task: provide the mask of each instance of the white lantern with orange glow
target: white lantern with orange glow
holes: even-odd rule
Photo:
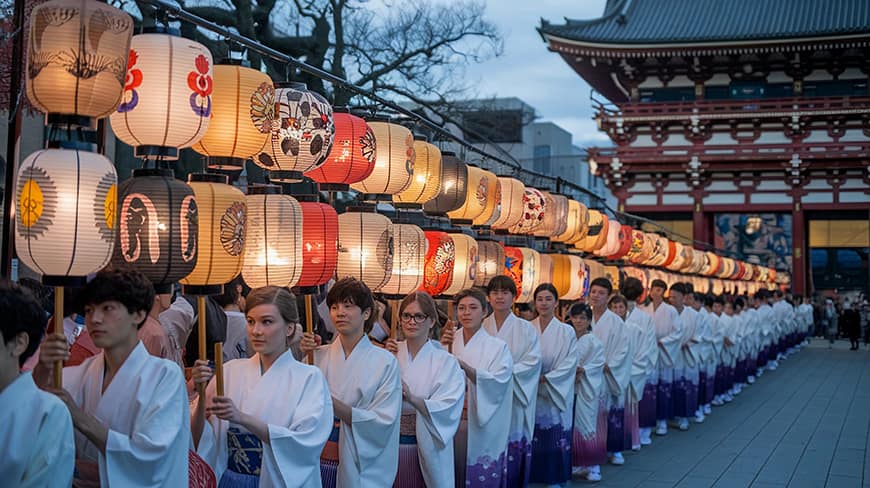
[[[393,202],[402,205],[411,205],[418,207],[438,196],[439,191],[441,187],[442,157],[441,151],[434,145],[426,141],[424,136],[416,136],[413,144],[414,152],[414,172],[411,182],[407,188],[393,196]]]
[[[292,287],[296,285],[301,276],[303,266],[302,247],[302,234],[303,218],[301,205],[291,196],[282,194],[279,186],[249,186],[247,198],[248,222],[242,277],[249,287],[256,288],[267,286]]]
[[[410,130],[400,125],[391,123],[383,119],[373,119],[367,122],[374,133],[377,149],[375,163],[372,173],[366,178],[359,182],[352,184],[351,188],[362,193],[377,195],[394,195],[403,191],[411,185],[414,172],[415,157],[414,140]]]
[[[478,245],[475,239],[467,235],[458,233],[448,233],[454,244],[455,256],[452,281],[449,287],[444,291],[444,295],[452,296],[466,288],[470,288],[474,285],[478,264]]]
[[[427,247],[427,240],[422,229],[415,225],[407,224],[393,224],[391,228],[393,247],[394,252],[392,268],[389,281],[379,289],[373,290],[384,294],[403,297],[417,289],[422,285]]]
[[[385,216],[372,212],[350,211],[339,215],[337,278],[353,277],[362,281],[368,285],[370,289],[380,289],[390,280],[393,267],[393,260],[394,252],[390,220]]]
[[[489,224],[492,228],[505,230],[515,225],[519,224],[523,217],[523,200],[525,192],[525,185],[520,181],[514,178],[506,177],[498,177],[499,183],[499,192],[497,200],[498,214],[498,218]]]

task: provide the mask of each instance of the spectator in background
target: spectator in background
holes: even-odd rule
[[[829,349],[832,348],[838,334],[838,315],[832,299],[826,299],[824,308],[821,314],[822,316],[821,323],[827,339],[829,342]]]
[[[856,299],[852,304],[852,305],[844,310],[841,317],[843,331],[850,341],[850,350],[856,351],[859,347],[859,342],[861,330],[860,321],[860,316],[858,307],[859,303]]]
[[[534,319],[537,315],[528,303],[517,303],[516,305],[517,315],[521,318],[525,320],[530,321]]]
[[[223,308],[227,321],[226,337],[223,348],[223,361],[235,359],[247,358],[249,349],[246,328],[247,322],[244,312],[244,298],[241,294],[242,290],[241,278],[238,277],[224,286],[224,294],[214,297],[215,302]]]

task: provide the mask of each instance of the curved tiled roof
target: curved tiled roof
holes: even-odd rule
[[[622,45],[674,45],[719,42],[726,43],[730,42],[837,37],[870,34],[870,0],[609,0],[602,18],[587,20],[566,20],[566,24],[556,25],[542,19],[539,31],[545,38],[551,36],[580,43]]]

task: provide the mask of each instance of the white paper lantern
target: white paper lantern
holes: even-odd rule
[[[452,296],[474,285],[478,264],[478,246],[476,240],[467,235],[458,233],[448,233],[454,243],[455,256],[452,281],[449,287],[445,290],[444,295]]]
[[[380,289],[390,280],[393,267],[393,258],[394,254],[390,220],[386,217],[377,213],[350,211],[338,216],[339,231],[338,236],[338,252],[337,275],[339,279],[349,276],[356,278],[366,283],[370,289]]]
[[[368,122],[374,134],[377,148],[374,169],[368,177],[357,183],[352,184],[351,188],[361,193],[381,195],[394,195],[408,188],[413,180],[415,158],[414,141],[411,131],[400,125],[378,120],[373,120]]]
[[[302,247],[302,234],[303,218],[301,205],[292,196],[280,194],[280,187],[272,186],[249,187],[247,198],[247,226],[244,263],[242,269],[242,276],[247,285],[253,288],[268,286],[291,287],[296,285],[301,276],[303,264]]]
[[[407,295],[422,286],[427,246],[426,237],[422,229],[416,225],[406,224],[393,224],[391,228],[393,247],[394,252],[392,270],[389,281],[380,290],[372,290],[389,295]]]

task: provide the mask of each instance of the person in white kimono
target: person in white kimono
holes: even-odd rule
[[[793,334],[795,319],[794,308],[786,299],[782,290],[777,289],[774,293],[774,302],[772,307],[778,324],[780,325],[780,333],[777,344],[777,360],[783,360],[790,354],[794,352],[792,345]]]
[[[0,438],[6,448],[0,462],[0,478],[6,486],[37,488],[47,487],[66,488],[72,484],[75,459],[75,445],[72,422],[68,409],[56,396],[38,389],[30,372],[20,372],[20,368],[36,351],[44,332],[45,318],[43,311],[36,299],[24,288],[4,280],[0,285],[0,334],[0,424],[4,425]]]
[[[637,406],[638,439],[633,443],[632,448],[649,445],[652,443],[651,436],[652,430],[656,424],[656,407],[658,375],[658,348],[655,325],[651,315],[643,308],[637,306],[637,301],[643,294],[643,286],[640,279],[629,277],[624,281],[621,292],[627,301],[628,313],[626,320],[638,326],[642,332],[642,337],[638,346],[639,351],[635,353],[635,357],[641,359],[637,366],[643,365],[644,371],[642,378],[639,369],[635,370],[634,362],[631,384]]]
[[[62,389],[55,387],[49,373],[54,362],[65,360],[69,355],[67,340],[61,335],[51,335],[41,345],[40,362],[34,375],[39,384],[60,397],[68,406],[76,432],[77,483],[106,486],[181,487],[188,485],[188,452],[191,442],[188,402],[183,373],[175,362],[150,355],[136,335],[153,304],[154,291],[150,281],[140,272],[133,270],[112,270],[99,272],[81,292],[80,299],[84,306],[87,329],[95,345],[101,349],[100,353],[85,360],[81,365],[63,368]]]
[[[568,313],[577,338],[578,364],[575,377],[575,391],[572,445],[572,474],[590,481],[601,481],[600,465],[607,461],[606,443],[607,427],[607,409],[602,400],[602,392],[605,387],[603,370],[606,360],[604,346],[598,338],[589,331],[592,318],[592,310],[587,304],[577,303],[570,307]]]
[[[400,417],[402,406],[401,374],[394,354],[372,345],[367,335],[373,325],[375,305],[371,291],[365,283],[354,278],[346,277],[336,282],[328,293],[327,298],[331,319],[337,331],[337,338],[330,344],[317,347],[318,336],[307,332],[299,345],[304,354],[314,350],[314,363],[323,372],[330,390],[335,418],[332,433],[321,455],[321,468],[324,487],[359,488],[392,486],[395,478],[398,462]]]
[[[607,448],[610,462],[615,465],[624,465],[623,451],[625,447],[624,405],[625,391],[630,381],[633,356],[629,332],[625,329],[625,322],[607,308],[608,299],[613,290],[611,282],[606,278],[596,278],[590,284],[588,298],[593,311],[592,332],[604,344],[606,361],[604,369],[605,385],[603,396],[608,406],[607,427]]]
[[[199,397],[191,422],[194,442],[198,452],[213,468],[219,480],[218,487],[270,486],[321,488],[321,478],[319,456],[332,430],[332,404],[328,387],[322,373],[316,367],[299,363],[287,346],[299,320],[295,297],[283,288],[268,286],[252,290],[246,298],[247,335],[254,352],[254,357],[229,361],[223,368],[223,395],[217,395],[217,384],[207,360],[196,360],[193,376],[196,384],[207,384],[205,398]]]
[[[759,360],[757,376],[761,376],[766,369],[772,371],[777,369],[778,365],[775,359],[774,347],[773,347],[776,330],[776,326],[772,307],[768,302],[770,294],[767,290],[758,290],[753,297],[757,315],[757,322],[759,326],[761,338],[761,351],[759,355]]]
[[[628,313],[628,303],[624,296],[615,293],[608,301],[608,308],[625,322],[625,331],[629,338],[630,348],[632,355],[631,375],[624,393],[624,447],[636,450],[640,450],[638,407],[638,396],[643,394],[643,390],[646,377],[646,362],[645,352],[643,348],[644,332],[636,323],[627,321]]]
[[[651,282],[650,293],[651,304],[644,309],[653,317],[656,330],[657,342],[659,350],[658,359],[658,379],[656,417],[657,417],[655,434],[662,436],[667,434],[667,422],[674,414],[673,395],[674,369],[679,358],[682,341],[682,327],[678,313],[674,307],[664,301],[664,295],[668,285],[662,280],[656,279]]]
[[[740,324],[737,318],[732,315],[722,314],[724,307],[724,299],[722,303],[713,302],[713,313],[718,316],[721,327],[722,342],[721,351],[719,358],[722,368],[722,377],[719,394],[722,402],[727,403],[733,401],[734,389],[734,380],[737,357],[737,335]]]
[[[744,325],[744,347],[746,358],[746,383],[750,385],[754,384],[756,380],[756,376],[759,350],[759,330],[757,324],[757,311],[740,296],[734,302],[734,312],[741,317]]]
[[[535,422],[536,403],[541,367],[541,348],[539,337],[531,323],[514,315],[512,310],[517,294],[516,284],[511,278],[501,275],[492,278],[487,286],[487,296],[493,312],[483,320],[483,328],[491,335],[505,341],[511,352],[513,364],[511,423],[508,441],[507,464],[507,486],[516,487],[528,486],[532,455],[531,443]]]
[[[675,283],[670,288],[670,301],[680,315],[681,327],[681,347],[679,357],[675,362],[674,403],[674,415],[677,419],[679,429],[684,431],[689,429],[689,416],[694,416],[697,406],[697,391],[699,376],[698,363],[697,336],[697,325],[698,313],[693,309],[685,305],[684,300],[691,292],[685,283]]]
[[[578,357],[576,346],[576,335],[572,327],[554,317],[559,295],[555,287],[549,283],[543,283],[536,288],[533,295],[535,308],[538,316],[531,322],[540,338],[542,357],[542,366],[536,406],[534,435],[532,445],[532,460],[530,482],[559,486],[570,481],[572,472],[571,437],[573,413],[574,387]]]
[[[726,316],[731,317],[735,325],[732,340],[734,341],[733,350],[735,357],[734,394],[740,394],[746,385],[747,369],[746,344],[747,325],[744,316],[735,312],[735,306],[723,297],[716,297],[713,304],[713,308],[719,308],[722,312],[719,316]]]
[[[796,302],[800,302],[796,312],[801,321],[802,327],[801,344],[805,346],[808,344],[814,330],[813,308],[810,302],[811,298],[808,296],[796,296]]]
[[[451,349],[466,377],[466,408],[454,441],[454,450],[456,486],[495,488],[505,486],[506,480],[506,457],[512,399],[512,380],[513,364],[509,348],[503,340],[490,336],[481,326],[487,310],[486,295],[475,289],[465,289],[454,296],[457,317],[462,329],[456,330],[452,322],[448,321],[441,338],[441,343]]]
[[[399,320],[404,339],[398,342],[392,338],[386,340],[386,349],[396,355],[402,378],[403,405],[402,409],[398,473],[393,487],[398,488],[454,487],[454,469],[453,439],[461,418],[465,389],[465,377],[456,359],[430,338],[437,337],[438,312],[434,300],[425,292],[417,291],[404,298],[399,306]]]
[[[718,361],[715,345],[716,339],[715,335],[717,330],[716,316],[711,313],[710,309],[714,296],[700,293],[695,293],[690,307],[697,312],[696,331],[695,335],[698,342],[696,349],[698,353],[697,361],[699,376],[697,396],[697,408],[694,413],[694,422],[703,423],[708,415],[712,413],[712,409],[707,410],[708,398],[712,400],[715,388],[714,383],[715,368]]]

